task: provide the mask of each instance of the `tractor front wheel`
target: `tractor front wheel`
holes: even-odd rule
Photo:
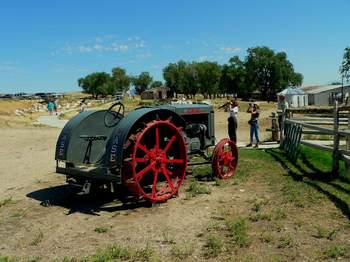
[[[233,176],[235,173],[238,161],[238,150],[236,144],[228,138],[223,138],[225,139],[220,140],[218,144],[215,146],[212,157],[212,167],[214,176],[221,179],[225,179]]]

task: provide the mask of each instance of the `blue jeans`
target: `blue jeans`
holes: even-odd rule
[[[252,121],[252,123],[250,127],[250,143],[253,144],[254,136],[255,134],[256,143],[259,143],[260,142],[259,135],[259,125],[257,119],[256,121]]]

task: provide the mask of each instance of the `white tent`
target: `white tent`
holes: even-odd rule
[[[308,96],[305,92],[298,88],[290,87],[287,88],[277,94],[278,96],[283,95],[288,103],[290,107],[295,108],[304,107],[308,105]]]

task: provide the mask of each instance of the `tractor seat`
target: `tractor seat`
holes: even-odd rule
[[[79,137],[83,139],[88,142],[87,148],[86,149],[83,161],[83,163],[87,164],[91,164],[90,159],[92,145],[93,141],[98,141],[103,140],[103,141],[107,139],[107,136],[103,135],[80,135]]]

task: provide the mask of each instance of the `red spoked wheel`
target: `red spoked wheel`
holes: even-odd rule
[[[187,158],[187,151],[184,139],[181,133],[181,128],[176,127],[170,120],[156,120],[146,124],[146,127],[135,135],[134,140],[133,147],[131,151],[130,168],[131,174],[128,184],[132,192],[137,195],[152,202],[162,202],[167,200],[177,194],[182,182],[186,176]]]
[[[226,179],[233,176],[235,173],[238,161],[238,152],[236,144],[228,138],[223,138],[225,139],[220,140],[218,144],[215,146],[212,157],[212,164],[213,172],[215,176],[221,179]]]

